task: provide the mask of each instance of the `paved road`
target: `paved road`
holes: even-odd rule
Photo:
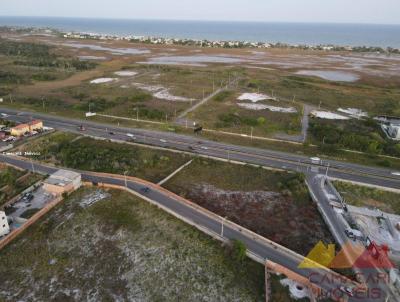
[[[199,136],[192,136],[166,132],[155,131],[133,128],[120,127],[84,120],[80,120],[61,117],[38,113],[22,112],[15,110],[2,108],[0,112],[9,114],[7,119],[19,122],[26,122],[33,118],[42,119],[46,126],[53,127],[59,130],[73,132],[80,132],[76,129],[83,124],[87,130],[83,134],[95,136],[108,139],[114,139],[124,141],[131,139],[125,134],[132,133],[135,137],[135,142],[183,151],[201,155],[244,162],[257,165],[268,166],[274,168],[302,172],[307,173],[312,166],[323,174],[329,164],[329,176],[340,179],[353,181],[395,189],[400,189],[400,176],[396,176],[392,174],[392,170],[330,160],[324,160],[320,165],[313,165],[309,157],[295,154],[243,146],[237,146],[203,139]]]
[[[327,184],[325,176],[312,173],[307,173],[307,184],[312,197],[317,204],[322,215],[337,243],[342,247],[346,244],[348,250],[352,246],[348,245],[354,242],[347,237],[345,233],[346,226],[340,220],[337,214],[331,205],[330,202],[331,197],[335,196],[338,200],[334,200],[340,202],[341,197],[333,186]],[[367,282],[370,292],[375,291],[380,292],[379,299],[373,299],[373,301],[385,301],[387,294],[389,298],[388,301],[396,301],[396,295],[393,288],[384,282],[375,282],[371,277],[381,276],[385,275],[389,278],[387,273],[382,269],[370,267],[372,268],[354,268],[355,272],[365,281]],[[352,259],[350,255],[348,259]]]
[[[319,269],[302,269],[298,268],[303,258],[297,257],[281,248],[277,245],[272,245],[249,236],[245,232],[241,232],[225,223],[224,228],[224,237],[230,239],[235,239],[240,240],[245,243],[248,249],[262,259],[267,259],[284,266],[309,279],[314,283],[321,287],[328,292],[334,292],[341,293],[338,290],[342,281],[337,278],[333,279],[332,277],[327,278],[323,276],[330,276],[325,270]],[[130,189],[152,200],[156,203],[181,216],[217,234],[221,233],[221,219],[210,217],[197,209],[179,201],[162,189],[153,188],[147,193],[143,193],[144,184],[132,180],[128,178],[126,185]],[[41,173],[48,174],[55,172],[57,168],[48,166],[14,157],[0,155],[0,161],[28,170],[34,170]],[[82,180],[87,182],[111,184],[112,185],[125,186],[125,181],[123,177],[108,175],[100,175],[91,172],[79,171],[82,175]]]

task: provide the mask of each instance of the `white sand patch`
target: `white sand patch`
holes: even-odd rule
[[[89,82],[92,84],[99,84],[111,82],[119,80],[116,78],[99,78],[91,81]]]
[[[84,208],[86,208],[97,202],[110,196],[111,196],[110,194],[101,190],[99,190],[85,196],[79,203],[80,206]]]
[[[113,73],[117,75],[119,76],[126,77],[134,76],[138,74],[137,72],[131,71],[117,71]]]
[[[139,83],[133,83],[131,84],[138,88],[152,93],[154,97],[159,99],[171,101],[186,102],[194,101],[195,99],[179,96],[175,96],[170,93],[168,88],[166,88],[160,85],[147,85]]]
[[[238,103],[238,106],[246,109],[253,110],[269,110],[273,112],[290,113],[297,113],[297,109],[293,107],[287,107],[289,108],[272,106],[262,104],[246,103]]]
[[[298,300],[296,299],[310,298],[311,296],[308,288],[295,282],[295,281],[288,279],[283,279],[279,281],[283,286],[287,286],[289,288],[290,294],[290,295],[292,298]]]
[[[255,93],[243,93],[242,95],[238,97],[238,100],[244,101],[242,100],[248,100],[254,103],[258,102],[259,101],[270,99],[274,99],[269,96],[265,94]]]
[[[164,89],[153,94],[153,96],[159,99],[169,100],[170,101],[187,102],[194,101],[194,99],[185,97],[177,96],[175,96],[169,93],[169,89]]]
[[[341,108],[336,109],[340,112],[350,115],[352,117],[357,118],[368,117],[368,113],[360,109],[354,108],[345,108],[347,109]]]
[[[310,114],[315,117],[323,119],[338,120],[347,120],[351,118],[341,115],[331,112],[326,111],[322,111],[312,110]]]
[[[131,84],[138,88],[144,90],[148,92],[156,92],[161,90],[165,90],[166,88],[160,85],[147,85],[140,83],[133,83]]]

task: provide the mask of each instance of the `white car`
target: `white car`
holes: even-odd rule
[[[168,142],[164,139],[160,139],[160,142],[165,143],[166,143]]]
[[[9,115],[4,113],[1,113],[1,116],[7,118],[5,117],[9,117]]]
[[[126,134],[126,135],[131,138],[134,139],[135,139],[135,136],[133,134],[129,133]]]
[[[395,176],[400,176],[400,172],[392,172],[391,174]]]
[[[202,146],[201,149],[208,150],[208,147]]]
[[[318,157],[311,157],[310,159],[313,164],[320,164],[321,163],[321,159]]]

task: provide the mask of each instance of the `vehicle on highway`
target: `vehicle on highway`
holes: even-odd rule
[[[320,164],[321,163],[321,159],[318,157],[311,157],[310,159],[313,164]]]
[[[1,113],[1,116],[5,118],[9,117],[9,115],[4,113]]]
[[[202,146],[201,149],[206,150],[208,150],[208,147]]]
[[[400,176],[400,172],[392,172],[391,174],[395,176]]]
[[[15,141],[16,139],[16,137],[12,136],[9,136],[1,141],[6,142]]]
[[[150,192],[150,188],[146,187],[144,187],[139,190],[143,193],[149,193]]]
[[[341,291],[344,293],[346,293],[348,296],[353,297],[354,295],[353,289],[345,286],[340,286],[339,289]]]
[[[163,139],[160,139],[160,142],[167,143],[167,140]]]
[[[82,125],[81,124],[78,128],[79,131],[86,131],[86,128]]]
[[[115,135],[115,133],[111,131],[108,133],[111,135]]]
[[[129,133],[125,134],[130,138],[135,139],[137,138],[133,135],[134,134]]]

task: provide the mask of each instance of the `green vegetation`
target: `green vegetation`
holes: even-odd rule
[[[384,135],[377,122],[371,119],[365,120],[332,121],[313,119],[310,123],[309,131],[312,136],[311,142],[318,144],[323,151],[333,153],[339,149],[348,149],[367,153],[373,155],[383,154],[398,157],[400,157],[400,145],[394,142],[382,137]],[[391,165],[389,161],[387,165]]]
[[[349,204],[356,206],[365,207],[374,207],[378,208],[383,211],[394,214],[400,215],[400,194],[392,192],[356,185],[338,181],[334,181],[334,185],[337,189],[343,196]]]
[[[27,150],[41,153],[35,159],[71,168],[108,173],[122,174],[127,170],[129,175],[145,179],[154,182],[159,181],[167,176],[190,159],[190,157],[183,154],[157,150],[125,144],[120,144],[103,140],[96,140],[91,138],[83,137],[76,139],[76,135],[58,132],[41,138],[26,145],[19,147],[19,150]]]
[[[18,58],[14,62],[15,65],[20,65],[40,67],[47,67],[67,69],[73,68],[77,70],[87,70],[95,67],[96,63],[70,58],[63,58],[55,54],[50,52],[51,48],[50,46],[42,44],[22,42],[10,41],[11,40],[0,39],[0,54],[1,54]]]
[[[217,102],[223,102],[233,95],[233,91],[227,90],[225,90],[221,92],[214,97],[213,100]]]
[[[245,260],[247,256],[246,253],[247,249],[246,245],[242,242],[238,240],[233,240],[231,254],[232,254],[232,258],[240,263],[244,261]]]
[[[37,174],[27,173],[26,171],[18,170],[9,166],[1,165],[0,168],[0,207],[7,202],[13,197],[17,195],[38,181],[43,177]]]
[[[239,265],[222,245],[196,229],[178,220],[154,206],[127,193],[113,190],[107,191],[92,189],[81,189],[73,194],[25,232],[2,251],[0,259],[0,300],[72,301],[85,300],[89,292],[91,299],[98,301],[112,301],[117,295],[119,300],[162,301],[265,301],[264,292],[264,266],[245,258]],[[104,198],[88,207],[82,208],[80,204],[83,200],[91,199],[102,193]],[[25,274],[29,270],[29,277]]]

